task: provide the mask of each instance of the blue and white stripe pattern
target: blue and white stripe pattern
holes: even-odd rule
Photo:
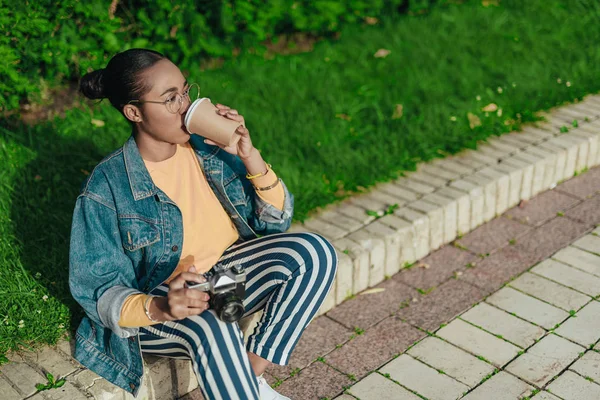
[[[284,233],[270,235],[235,245],[226,250],[220,260],[225,265],[242,264],[247,273],[245,308],[245,316],[264,308],[264,313],[257,327],[248,339],[245,349],[242,333],[237,324],[222,322],[211,309],[199,315],[176,321],[165,322],[140,329],[140,340],[143,352],[159,356],[190,359],[205,399],[259,399],[257,381],[249,361],[246,350],[279,365],[286,365],[302,333],[322,304],[332,286],[337,266],[337,256],[331,244],[322,236],[312,233]],[[169,287],[162,284],[151,293],[157,295],[166,295]]]

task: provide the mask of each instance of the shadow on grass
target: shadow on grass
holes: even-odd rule
[[[71,331],[76,328],[83,314],[82,310],[70,294],[68,283],[69,264],[68,260],[70,232],[73,208],[81,186],[87,174],[104,155],[93,143],[91,139],[68,139],[60,136],[55,125],[50,122],[29,126],[16,121],[9,121],[6,130],[0,130],[0,138],[12,142],[29,150],[31,157],[25,166],[11,171],[12,179],[10,218],[13,224],[15,238],[20,247],[20,263],[23,269],[48,289],[49,293],[71,310]]]

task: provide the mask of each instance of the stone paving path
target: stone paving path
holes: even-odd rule
[[[269,381],[279,392],[296,400],[308,399],[415,400],[485,399],[586,400],[600,399],[600,354],[594,347],[600,338],[600,225],[600,168],[595,168],[539,195],[520,207],[516,207],[443,248],[371,289],[345,302],[313,321],[302,338],[288,366],[269,368]],[[198,393],[191,393],[185,399],[199,399]]]

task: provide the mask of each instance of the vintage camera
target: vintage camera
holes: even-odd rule
[[[206,292],[210,295],[209,307],[212,308],[220,319],[225,322],[236,322],[243,316],[244,312],[243,302],[245,295],[246,272],[242,266],[238,264],[226,267],[219,263],[203,275],[207,281],[203,283],[187,282],[186,287]]]

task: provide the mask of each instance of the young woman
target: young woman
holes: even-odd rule
[[[90,99],[107,99],[131,123],[132,135],[123,146],[99,163],[84,184],[76,202],[73,218],[70,249],[70,292],[87,313],[77,330],[75,356],[86,367],[137,396],[143,375],[142,353],[191,359],[203,395],[208,399],[286,399],[267,385],[262,374],[270,363],[285,365],[298,340],[329,292],[337,268],[337,257],[331,244],[320,235],[309,233],[283,233],[290,227],[293,211],[293,196],[253,145],[243,117],[236,110],[217,104],[218,114],[242,124],[236,132],[242,137],[235,146],[225,147],[187,132],[183,122],[190,103],[190,86],[177,66],[159,52],[142,49],[131,49],[114,56],[104,69],[94,71],[81,78],[80,91]],[[208,305],[209,294],[188,288],[186,282],[204,282],[204,274],[218,263],[224,267],[241,266],[246,270],[246,297],[243,302],[245,316],[264,309],[262,319],[248,339],[246,349],[238,323],[223,322]]]

